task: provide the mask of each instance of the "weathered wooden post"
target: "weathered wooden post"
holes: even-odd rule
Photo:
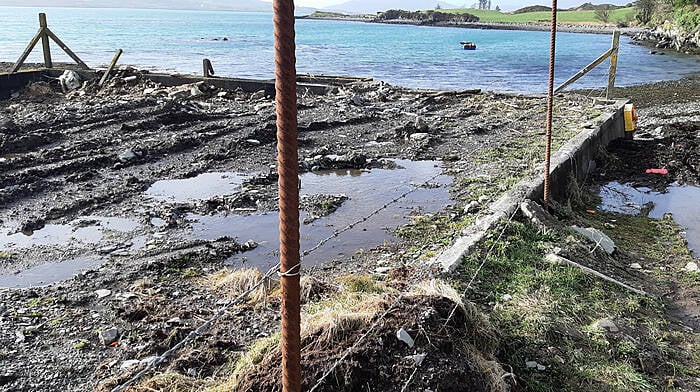
[[[40,39],[42,42],[45,67],[52,68],[52,63],[49,44],[49,38],[51,39],[83,69],[89,69],[89,67],[74,53],[48,28],[47,24],[46,15],[43,13],[39,13],[39,20],[40,26],[38,31],[19,58],[15,63],[9,73],[14,73],[19,70]]]
[[[612,48],[611,49],[612,53],[610,59],[610,63],[608,84],[606,92],[606,100],[610,98],[612,91],[614,87],[619,48],[619,43],[620,31],[616,30],[613,34]]]
[[[100,87],[105,83],[116,64],[118,60],[123,52],[122,49],[118,49],[110,64],[98,84],[99,88]]]
[[[215,73],[213,67],[213,66],[210,60],[205,58],[204,60],[203,58],[203,76],[204,78],[208,78],[214,75]]]
[[[42,45],[43,52],[44,62],[46,68],[52,68],[52,62],[48,35],[46,31],[47,29],[47,22],[45,13],[39,13],[39,18],[40,30]]]

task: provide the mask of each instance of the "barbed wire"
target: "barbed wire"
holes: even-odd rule
[[[370,334],[398,304],[408,293],[403,291],[388,308],[374,322],[363,335],[362,335],[346,350],[342,356],[338,358],[328,370],[318,379],[316,383],[308,392],[315,392],[319,387],[325,383],[325,379],[333,373],[337,368],[348,356],[352,354],[362,341],[370,335]],[[472,284],[478,274],[483,267],[488,258],[488,254],[482,263],[472,277],[468,286]],[[418,371],[418,367],[416,367],[403,387],[402,391],[405,391],[415,375]],[[456,303],[445,324],[441,329],[442,330],[447,324],[453,316],[458,306]],[[489,251],[489,254],[505,232],[505,226]],[[511,222],[519,209],[516,208],[509,218],[507,224]],[[483,209],[477,214],[476,219],[484,215],[487,209]],[[526,198],[524,197],[517,203],[519,204]],[[466,295],[466,289],[465,291],[462,296]]]
[[[220,318],[232,307],[240,303],[265,282],[274,275],[279,273],[280,264],[278,262],[275,266],[268,270],[269,271],[253,285],[233,300],[223,306],[209,319],[175,345],[148,363],[146,367],[140,371],[127,381],[112,389],[111,392],[120,392],[137,381],[154,368],[183,346],[199,336],[216,321]],[[368,214],[338,230],[336,230],[329,236],[321,240],[313,247],[301,253],[302,258],[317,250],[332,239],[374,216],[398,201],[421,188],[422,186],[427,185],[443,174],[442,170],[420,184],[415,186],[377,208]],[[384,314],[388,313],[391,307]],[[398,300],[394,304],[398,304]]]
[[[148,372],[164,361],[170,355],[186,344],[199,336],[216,321],[221,317],[233,306],[241,302],[271,277],[279,271],[279,263],[270,269],[263,277],[233,300],[229,302],[222,307],[209,319],[175,345],[148,363],[147,366],[127,381],[112,389],[111,392],[119,392],[123,390],[127,387],[136,382]]]
[[[465,297],[467,292],[485,265],[495,247],[499,242],[507,229],[510,225],[517,213],[520,208],[516,207],[509,217],[507,221],[503,225],[503,227],[495,241],[491,245],[486,254],[483,258],[480,264],[472,275],[472,276],[462,294],[462,297]],[[452,309],[441,329],[442,331],[446,327],[454,316],[459,306],[458,304],[455,304]],[[524,195],[518,202],[518,207],[526,198]]]

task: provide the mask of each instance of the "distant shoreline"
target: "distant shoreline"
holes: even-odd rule
[[[387,24],[445,27],[464,28],[487,30],[509,30],[532,31],[550,31],[550,23],[538,23],[478,22],[430,22],[406,19],[388,20],[378,20],[372,15],[354,15],[332,14],[325,16],[310,15],[298,16],[297,19],[325,20],[331,20]],[[638,27],[628,27],[622,28],[615,26],[575,24],[561,24],[557,23],[557,32],[597,34],[610,34],[614,31],[620,30],[622,34],[633,35],[648,30],[648,28]]]

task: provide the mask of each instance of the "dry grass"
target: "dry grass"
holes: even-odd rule
[[[249,290],[253,287],[263,278],[263,274],[257,269],[239,269],[233,270],[223,269],[205,278],[204,285],[210,287],[217,292],[221,293],[225,298],[234,298]],[[248,300],[254,303],[261,303],[266,302],[269,297],[277,294],[277,290],[279,286],[279,281],[268,279],[248,296]]]
[[[176,373],[164,373],[155,376],[129,389],[130,392],[196,392],[201,390],[205,385],[204,381]]]

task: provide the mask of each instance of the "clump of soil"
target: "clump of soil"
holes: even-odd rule
[[[504,391],[509,389],[500,377],[506,372],[493,360],[498,344],[493,330],[486,320],[471,306],[461,307],[448,298],[437,296],[418,295],[401,299],[376,326],[373,331],[356,346],[353,351],[325,380],[317,390],[324,391],[366,391],[369,384],[372,390],[399,391],[408,386],[410,390],[464,391]],[[302,339],[303,390],[310,390],[337,359],[340,358],[348,347],[357,341],[369,326],[339,332],[329,338],[322,326]],[[267,391],[280,389],[280,348],[274,348],[258,364],[239,376],[240,381],[234,388],[239,391]],[[416,342],[412,348],[397,336],[397,331],[403,328]],[[456,308],[454,315],[450,319],[450,313]]]

